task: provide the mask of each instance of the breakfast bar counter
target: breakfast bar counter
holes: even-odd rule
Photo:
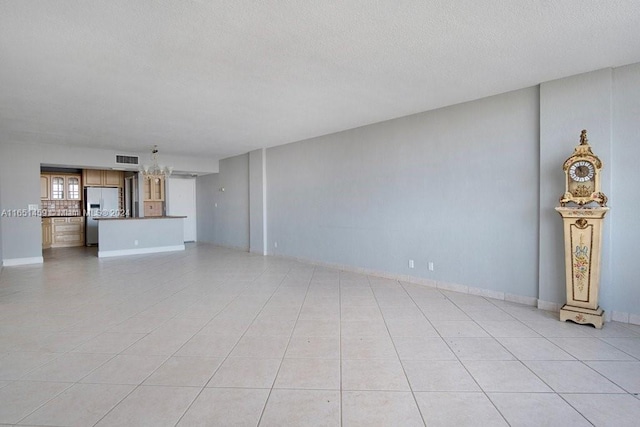
[[[184,239],[184,216],[164,216],[160,217],[112,217],[96,218],[98,222],[98,257],[109,257],[164,252],[185,250]]]

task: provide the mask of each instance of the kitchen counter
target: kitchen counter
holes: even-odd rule
[[[141,218],[109,217],[96,218],[98,225],[98,257],[107,257],[131,255],[185,250],[184,241],[184,217],[171,216],[167,217],[145,217]]]

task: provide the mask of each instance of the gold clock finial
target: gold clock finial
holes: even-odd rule
[[[587,130],[585,129],[581,131],[580,141],[580,145],[588,145],[587,132]]]

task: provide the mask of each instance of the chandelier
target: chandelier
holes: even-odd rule
[[[158,165],[158,155],[159,151],[157,145],[154,145],[151,154],[152,165],[142,165],[141,172],[144,178],[148,180],[154,180],[156,183],[170,176],[173,171],[173,167],[169,167],[162,165]]]

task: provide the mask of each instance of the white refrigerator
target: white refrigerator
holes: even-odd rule
[[[119,188],[93,187],[87,187],[85,190],[86,219],[85,239],[87,246],[98,245],[98,222],[95,218],[104,217],[119,217]]]

